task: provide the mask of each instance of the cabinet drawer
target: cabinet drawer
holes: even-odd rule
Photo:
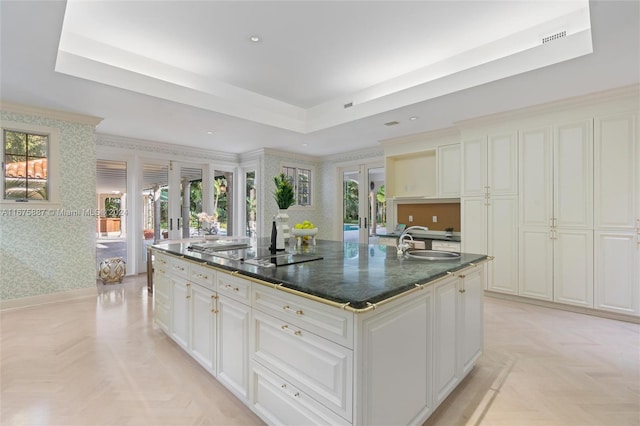
[[[350,350],[291,324],[254,310],[253,321],[253,359],[268,368],[282,378],[347,420],[352,419],[352,392],[353,354]]]
[[[189,279],[189,265],[187,261],[180,259],[172,257],[167,257],[167,273],[171,274],[177,277]]]
[[[189,280],[206,288],[210,290],[215,291],[215,279],[216,273],[213,269],[203,266],[195,264],[191,264],[189,270]]]
[[[154,260],[153,259],[154,265],[154,270],[157,271],[168,272],[169,264],[169,257],[154,250],[153,254]]]
[[[453,242],[433,241],[432,244],[432,249],[434,250],[447,251],[456,252],[460,252],[461,250],[461,244],[458,242]]]
[[[253,290],[253,296],[252,306],[267,313],[303,329],[311,332],[351,349],[353,348],[353,326],[354,316],[351,312],[293,295],[266,286],[254,285]]]
[[[250,304],[250,300],[251,282],[245,279],[225,273],[219,273],[216,278],[217,284],[217,290],[220,295],[223,295],[247,304]]]
[[[254,362],[253,373],[253,388],[252,403],[254,410],[262,416],[269,424],[296,425],[347,425],[351,424],[335,414],[306,394],[265,368]]]

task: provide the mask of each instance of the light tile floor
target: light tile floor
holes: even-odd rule
[[[152,303],[146,292],[146,276],[126,277],[124,284],[106,285],[98,284],[99,294],[93,297],[3,312],[0,316],[0,425],[262,425],[260,420],[166,336],[152,321]],[[485,353],[472,372],[432,416],[425,425],[554,426],[635,426],[640,425],[640,325],[485,297]]]

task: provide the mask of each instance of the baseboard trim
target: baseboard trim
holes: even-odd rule
[[[485,296],[535,305],[549,308],[567,311],[610,319],[640,324],[640,317],[632,315],[618,313],[568,305],[549,301],[540,300],[519,296],[494,292],[487,290],[484,291]]]
[[[66,301],[79,298],[92,297],[97,296],[97,287],[87,287],[89,288],[84,288],[65,291],[41,295],[5,300],[0,301],[0,311],[9,310],[41,305],[51,303]]]

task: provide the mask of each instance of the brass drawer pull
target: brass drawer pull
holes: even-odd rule
[[[289,311],[294,313],[297,315],[304,315],[303,311],[301,310],[297,310],[293,309],[288,305],[283,306],[283,308],[284,311]]]

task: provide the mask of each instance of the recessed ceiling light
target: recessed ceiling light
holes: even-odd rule
[[[413,116],[408,119],[412,121],[419,119],[418,118],[417,116]]]
[[[261,41],[261,37],[257,35],[251,35],[249,38],[250,41],[254,43],[259,43]]]
[[[208,136],[209,135],[212,135],[213,133],[213,131],[207,131]]]
[[[302,147],[306,147],[309,145],[306,143],[302,143]]]

